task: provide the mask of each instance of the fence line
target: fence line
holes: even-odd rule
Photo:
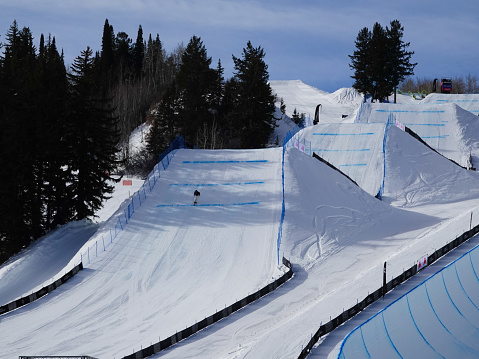
[[[397,286],[416,274],[418,271],[417,266],[415,263],[412,267],[406,270],[398,276],[387,283],[385,287],[381,287],[372,293],[352,307],[344,311],[335,318],[325,324],[321,324],[319,328],[311,338],[307,345],[303,349],[297,359],[303,359],[307,357],[314,346],[322,336],[329,333],[339,326],[359,313],[371,304],[393,289]],[[446,254],[450,251],[469,239],[479,232],[479,224],[470,230],[465,232],[454,240],[448,243],[427,257],[427,266],[433,263],[438,259]]]
[[[4,314],[19,308],[30,303],[39,299],[59,287],[66,282],[75,275],[81,270],[83,269],[83,265],[81,262],[60,278],[54,282],[29,295],[25,297],[22,297],[7,304],[0,306],[0,315]]]
[[[100,253],[105,251],[112,244],[119,234],[126,226],[137,208],[143,204],[148,196],[153,190],[160,176],[162,170],[166,170],[178,149],[182,148],[186,148],[184,140],[182,136],[178,136],[159,157],[159,160],[145,180],[142,186],[130,197],[130,201],[127,205],[123,205],[123,210],[121,210],[117,216],[108,220],[111,226],[104,235],[85,249],[80,254],[80,260],[86,265],[91,264],[93,258],[99,258],[98,247],[100,247]]]
[[[122,358],[123,359],[141,359],[146,358],[172,346],[178,342],[191,336],[201,330],[224,318],[273,291],[290,279],[294,275],[291,263],[287,259],[283,257],[283,264],[289,269],[281,277],[252,294],[219,311],[212,315],[179,332],[177,332],[173,335],[147,347]]]

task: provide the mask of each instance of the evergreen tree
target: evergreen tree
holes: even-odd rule
[[[404,32],[404,29],[398,20],[394,20],[390,22],[390,28],[386,28],[389,40],[387,53],[390,60],[388,64],[388,72],[390,76],[390,84],[393,88],[394,92],[394,103],[396,103],[396,93],[397,87],[406,77],[414,74],[414,68],[418,63],[411,63],[410,60],[415,51],[407,51],[407,49],[410,45],[410,42],[406,43],[402,40]]]
[[[238,83],[237,78],[233,77],[225,81],[224,88],[224,92],[220,108],[221,121],[220,122],[223,138],[225,141],[225,146],[228,148],[241,148],[240,136],[241,134],[238,124],[239,123],[235,117],[235,109],[237,104],[239,91],[238,88]]]
[[[113,187],[107,181],[117,164],[115,157],[118,151],[119,132],[117,128],[117,118],[112,116],[113,109],[104,93],[98,93],[98,87],[95,81],[92,52],[88,46],[74,61],[71,67],[71,72],[68,76],[70,83],[70,114],[68,120],[68,135],[71,146],[71,156],[70,170],[74,177],[71,187],[74,199],[75,219],[81,219],[93,216],[97,210],[101,208],[103,200],[109,198],[108,194],[112,193]]]
[[[38,102],[40,127],[40,141],[42,148],[40,162],[44,172],[42,186],[45,229],[47,230],[66,223],[72,219],[73,213],[71,208],[72,200],[68,195],[67,186],[72,180],[71,174],[64,168],[64,164],[68,163],[68,144],[65,140],[64,135],[66,130],[65,125],[65,119],[67,115],[67,99],[68,86],[65,67],[62,56],[58,52],[55,41],[49,37],[45,47],[44,61],[38,64],[44,69],[39,73],[38,87]]]
[[[376,99],[380,102],[383,102],[392,91],[388,81],[389,74],[388,71],[388,64],[391,60],[388,55],[388,40],[386,31],[377,21],[373,27],[371,40],[369,45],[370,57],[371,58],[369,78],[372,88],[372,93],[373,100]]]
[[[115,41],[116,55],[116,59],[117,59],[116,63],[118,75],[122,81],[128,77],[128,69],[132,62],[132,55],[133,51],[132,44],[132,40],[129,38],[127,33],[123,32],[119,32],[116,37]]]
[[[350,68],[354,70],[354,75],[350,76],[356,81],[352,84],[354,88],[365,95],[371,95],[373,99],[384,101],[390,94],[394,92],[399,83],[404,80],[405,77],[413,74],[413,70],[416,65],[410,62],[411,57],[415,52],[405,51],[410,44],[402,42],[402,38],[404,29],[397,19],[390,23],[391,27],[384,29],[379,23],[375,23],[373,29],[372,34],[367,28],[363,28],[359,33],[355,42],[356,48],[353,54],[348,56],[351,58]]]
[[[9,29],[6,38],[4,56],[1,60],[1,69],[0,87],[3,93],[0,100],[0,174],[4,181],[0,190],[0,196],[2,203],[0,217],[0,252],[9,253],[14,253],[34,239],[42,231],[41,211],[37,203],[39,198],[36,188],[36,181],[34,175],[34,169],[36,149],[35,136],[35,118],[33,102],[35,91],[35,67],[36,57],[32,34],[28,27],[18,30],[18,25],[15,20]]]
[[[207,56],[207,51],[200,37],[193,36],[187,46],[182,57],[182,62],[178,71],[177,80],[180,102],[180,108],[178,116],[180,121],[179,128],[180,132],[188,142],[194,143],[198,132],[205,124],[209,127],[212,123],[213,117],[210,111],[212,107],[212,93],[214,89],[216,75],[214,70],[209,67],[211,63],[211,58]]]
[[[237,82],[236,105],[234,112],[241,134],[241,146],[244,148],[257,148],[266,146],[270,136],[273,132],[276,125],[276,121],[273,115],[275,111],[275,99],[269,81],[268,67],[264,61],[265,53],[261,47],[254,48],[249,40],[246,48],[243,49],[243,57],[239,58],[233,57],[235,65],[235,71],[234,76]]]
[[[358,34],[355,42],[356,48],[353,55],[349,55],[351,61],[350,68],[355,71],[353,76],[351,76],[354,80],[353,87],[359,92],[365,95],[373,93],[371,82],[369,78],[370,68],[372,61],[369,50],[372,34],[365,26]]]
[[[103,32],[102,41],[100,73],[106,85],[110,84],[114,63],[114,44],[113,40],[114,36],[113,27],[109,23],[107,18],[105,21]]]
[[[174,81],[166,90],[160,103],[153,121],[152,127],[147,139],[147,149],[150,154],[156,158],[161,154],[172,140],[178,135],[177,128],[178,120],[177,122],[178,110],[178,95],[176,85]]]
[[[133,65],[135,72],[136,76],[138,77],[141,75],[143,63],[145,52],[145,47],[143,37],[143,33],[141,25],[139,25],[139,27],[136,41],[133,50]]]
[[[299,128],[304,128],[305,124],[305,114],[303,113],[299,113],[296,108],[294,110],[291,118],[296,125],[298,125]]]

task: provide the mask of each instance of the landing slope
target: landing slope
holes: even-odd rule
[[[365,297],[369,291],[376,290],[383,260],[391,260],[391,267],[400,268],[403,264],[396,254],[407,248],[411,240],[422,233],[424,228],[438,223],[438,218],[397,209],[374,198],[340,174],[321,162],[302,153],[294,148],[288,148],[285,155],[285,193],[286,211],[283,233],[282,251],[293,262],[295,276],[277,291],[222,321],[222,325],[214,326],[185,341],[155,358],[293,358],[298,356],[302,347],[322,322],[326,322],[346,308],[356,303],[356,299]]]
[[[320,124],[304,129],[297,135],[301,138],[311,142],[311,150],[318,155],[332,164],[350,177],[364,190],[374,197],[378,192],[382,182],[383,172],[383,141],[386,124],[360,124],[352,123],[348,124],[320,123]]]
[[[391,113],[396,119],[414,131],[429,145],[448,158],[453,160],[462,166],[468,167],[471,155],[476,158],[479,156],[479,122],[476,116],[454,104],[428,104],[416,105],[394,104],[364,104],[359,120],[360,123],[382,123],[387,122]]]
[[[472,199],[479,198],[479,173],[461,168],[428,148],[418,141],[395,126],[389,127],[386,149],[385,201],[392,202],[395,206],[408,207],[428,204],[432,203],[439,204],[458,202]]]
[[[75,277],[51,294],[33,303],[1,317],[0,326],[0,358],[10,358],[22,355],[76,355],[83,353],[102,358],[120,357],[129,354],[142,343],[146,346],[162,337],[167,337],[243,297],[270,282],[272,278],[280,275],[277,265],[276,242],[281,211],[282,188],[281,183],[281,149],[264,150],[222,151],[179,150],[142,207],[137,208],[130,222],[107,250]],[[201,193],[198,205],[193,207],[193,193],[197,188]]]
[[[452,103],[456,104],[462,108],[476,115],[479,115],[479,94],[449,94],[431,93],[419,103],[428,104],[441,104]]]

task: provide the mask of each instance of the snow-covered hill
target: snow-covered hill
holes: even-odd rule
[[[449,138],[446,154],[464,153],[477,147],[476,129],[470,113],[453,105],[408,103],[372,106],[361,113],[361,123],[352,123],[362,100],[352,89],[341,89],[331,95],[298,81],[271,81],[272,89],[285,101],[288,117],[296,110],[313,115],[317,104],[322,103],[320,123],[302,130],[297,135],[311,142],[313,150],[357,181],[358,186],[327,165],[293,148],[286,149],[284,157],[284,191],[285,213],[280,252],[293,262],[294,277],[274,292],[154,357],[171,358],[295,358],[318,327],[381,286],[383,262],[388,262],[388,276],[396,276],[424,255],[447,243],[470,226],[471,213],[478,210],[479,180],[477,173],[462,169],[396,127],[390,127],[384,142],[385,124],[380,109],[398,114],[406,108],[409,116],[403,122],[427,123],[430,113],[420,112],[432,106],[440,112],[439,121],[448,121],[438,134]],[[35,302],[0,317],[0,359],[23,355],[89,355],[100,358],[120,358],[189,326],[267,284],[283,272],[277,261],[277,240],[283,197],[282,147],[256,150],[179,150],[147,198],[112,244],[85,264],[86,268],[57,290]],[[5,301],[29,292],[58,273],[107,229],[106,221],[99,223],[80,222],[57,230],[0,268],[0,300]],[[102,213],[102,219],[113,213],[134,189],[120,186],[114,199]],[[321,343],[314,357],[334,357],[336,343],[321,352]],[[384,201],[373,198],[384,179]],[[198,206],[193,206],[193,192],[197,188],[201,193]],[[479,222],[474,215],[472,225]]]

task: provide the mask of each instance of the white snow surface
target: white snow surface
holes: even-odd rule
[[[479,132],[479,118],[475,115],[465,110],[454,103],[448,102],[443,104],[432,104],[426,103],[418,105],[414,104],[368,103],[363,106],[358,122],[363,123],[383,123],[387,122],[390,115],[393,115],[395,119],[411,129],[418,135],[429,145],[440,153],[464,167],[468,167],[470,155],[472,158],[472,165],[478,164],[479,152],[478,134]]]
[[[452,94],[432,93],[425,97],[421,102],[425,104],[438,104],[453,103],[470,112],[476,115],[479,115],[479,94]]]
[[[298,81],[271,81],[272,88],[284,99],[289,115],[294,110],[313,114],[318,102],[324,104],[320,124],[303,130],[298,134],[306,138],[323,138],[314,144],[341,170],[357,168],[348,173],[359,186],[325,164],[293,148],[286,149],[284,160],[284,186],[285,214],[280,252],[293,263],[294,277],[272,293],[152,358],[295,358],[319,327],[381,286],[383,262],[388,262],[388,277],[395,277],[422,257],[447,243],[469,228],[471,216],[479,206],[479,178],[477,174],[459,167],[395,127],[390,127],[383,155],[384,120],[366,119],[355,125],[348,117],[342,122],[342,114],[354,115],[361,102],[346,89],[330,95]],[[179,150],[147,198],[112,244],[85,265],[85,269],[53,292],[35,302],[0,317],[0,358],[13,358],[22,355],[89,355],[99,358],[120,358],[169,336],[231,304],[278,278],[286,268],[278,264],[277,241],[282,205],[282,151],[281,147],[255,150]],[[74,264],[83,250],[97,240],[134,190],[120,186],[98,223],[84,221],[68,225],[53,232],[0,267],[0,304],[27,293]],[[466,148],[475,148],[479,134],[469,114],[452,104],[418,104],[391,104],[386,108],[413,111],[431,106],[447,111],[448,117],[440,119],[452,124],[441,129],[450,139],[449,152],[463,154]],[[321,340],[311,357],[336,357],[341,340],[359,323],[352,321]],[[384,201],[373,197],[384,175]],[[201,191],[198,206],[193,206],[194,189]],[[313,134],[329,132],[355,135],[319,136]],[[418,120],[426,122],[428,113],[417,113]],[[363,166],[341,166],[341,163],[367,163]],[[458,129],[471,128],[466,135],[457,135]],[[367,313],[373,315],[382,308],[377,305]],[[479,223],[474,214],[471,225]],[[361,148],[370,151],[346,151]]]
[[[357,108],[362,100],[362,96],[353,89],[349,88],[340,89],[332,94],[315,88],[299,80],[294,81],[270,81],[270,85],[279,100],[282,98],[286,106],[286,114],[291,117],[295,108],[298,113],[303,113],[308,116],[313,120],[315,115],[316,106],[321,104],[320,118],[320,122],[344,122],[343,115],[351,115]]]

